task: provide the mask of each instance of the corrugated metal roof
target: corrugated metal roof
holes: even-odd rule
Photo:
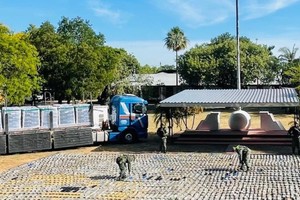
[[[179,107],[200,106],[209,108],[216,107],[294,107],[299,106],[299,99],[296,92],[295,88],[283,88],[279,89],[224,89],[216,90],[218,89],[210,90],[185,90],[174,95],[160,102],[160,107]]]

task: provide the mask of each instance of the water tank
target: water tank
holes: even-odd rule
[[[250,125],[251,119],[250,115],[245,111],[241,110],[237,110],[239,111],[234,111],[230,116],[229,122],[229,126],[231,129],[232,130],[237,130],[248,129]]]

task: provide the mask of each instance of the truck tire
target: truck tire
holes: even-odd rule
[[[136,142],[137,139],[135,138],[137,138],[135,132],[131,130],[127,131],[123,133],[121,138],[122,142],[128,144]]]

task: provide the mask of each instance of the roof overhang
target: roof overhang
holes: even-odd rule
[[[160,107],[187,107],[200,106],[205,108],[228,107],[299,107],[299,98],[295,89],[293,88],[282,88],[280,89],[225,89],[205,90],[185,90],[178,93],[160,102]]]

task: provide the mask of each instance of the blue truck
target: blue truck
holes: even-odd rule
[[[147,138],[148,134],[148,121],[147,108],[148,102],[140,97],[128,94],[129,95],[117,95],[112,98],[109,105],[77,104],[73,105],[69,104],[64,104],[37,106],[7,107],[0,109],[0,154],[38,151],[42,150],[59,149],[91,145],[100,142],[113,142],[117,141],[125,143],[132,143],[142,138]]]
[[[147,138],[148,134],[148,121],[147,108],[148,102],[142,98],[129,94],[124,95],[117,95],[113,96],[110,102],[109,109],[109,122],[110,130],[108,130],[109,136],[109,141],[119,141],[125,143],[132,143],[136,141],[141,138]]]

